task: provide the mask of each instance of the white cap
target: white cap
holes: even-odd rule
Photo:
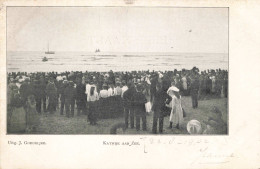
[[[56,80],[59,81],[63,80],[62,76],[58,76],[57,75]]]
[[[179,89],[177,88],[178,87],[172,86],[168,89],[167,93],[169,93],[171,91],[179,92]]]

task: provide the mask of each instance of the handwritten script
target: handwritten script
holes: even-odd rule
[[[207,139],[208,138],[203,139],[199,138],[188,138],[190,139],[185,138],[185,139],[181,138],[171,137],[167,139],[163,138],[163,139],[156,137],[141,137],[137,140],[125,141],[103,141],[102,145],[107,146],[124,146],[135,147],[139,146],[143,153],[152,153],[157,150],[152,148],[154,148],[154,146],[159,146],[166,149],[172,149],[174,153],[175,152],[190,151],[191,153],[189,158],[193,160],[189,160],[191,165],[196,164],[218,164],[227,163],[231,160],[230,159],[235,157],[234,153],[232,152],[227,152],[226,149],[216,149],[215,145],[216,141],[215,139],[214,142],[213,142]],[[227,143],[226,139],[222,139],[217,143],[222,143],[219,145],[224,147]]]

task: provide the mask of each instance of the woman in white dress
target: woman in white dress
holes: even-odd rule
[[[169,128],[176,127],[178,130],[181,124],[182,124],[184,120],[183,119],[183,110],[181,104],[181,97],[179,93],[179,89],[173,86],[169,88],[167,92],[172,98],[171,105],[171,112],[169,122],[170,120],[170,124]]]

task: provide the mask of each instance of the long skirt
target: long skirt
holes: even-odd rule
[[[29,105],[31,104],[28,104],[27,113],[27,126],[31,128],[38,126],[39,122],[39,118],[38,114],[36,110],[36,106],[35,104]]]
[[[91,124],[95,124],[97,120],[97,109],[98,107],[97,106],[98,102],[96,101],[92,101],[94,102],[90,101],[89,104],[89,108],[88,119],[90,123]]]
[[[108,107],[108,115],[109,113],[108,118],[110,118],[116,117],[116,104],[115,106],[116,102],[115,98],[117,98],[115,96],[112,96],[107,98],[109,106]]]
[[[50,113],[54,113],[55,110],[56,112],[56,98],[53,94],[52,96],[49,96],[49,100],[47,101],[49,101],[48,106],[48,108],[47,108]]]
[[[115,96],[114,100],[115,112],[115,116],[113,117],[123,117],[124,115],[124,110],[122,102],[122,100],[121,96]]]
[[[110,117],[110,108],[109,99],[107,98],[100,98],[99,103],[100,103],[99,106],[100,104],[98,116],[100,119],[106,119]]]
[[[173,110],[171,110],[171,112],[170,116],[169,121],[173,123],[173,126],[176,126],[177,124],[181,125],[183,122],[184,121],[183,116],[183,111],[181,107],[182,106],[177,106],[177,108]]]
[[[10,117],[10,125],[8,127],[8,132],[13,133],[20,133],[25,131],[26,127],[26,113],[23,107],[18,107],[20,108],[13,108],[13,110]]]

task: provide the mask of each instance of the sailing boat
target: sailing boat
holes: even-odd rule
[[[95,53],[101,52],[100,51],[100,49],[96,49]]]
[[[48,59],[49,58],[45,57],[41,60],[44,62],[48,61]]]
[[[48,51],[45,52],[45,54],[55,54],[55,52],[53,51],[49,51],[49,42],[48,45]]]

